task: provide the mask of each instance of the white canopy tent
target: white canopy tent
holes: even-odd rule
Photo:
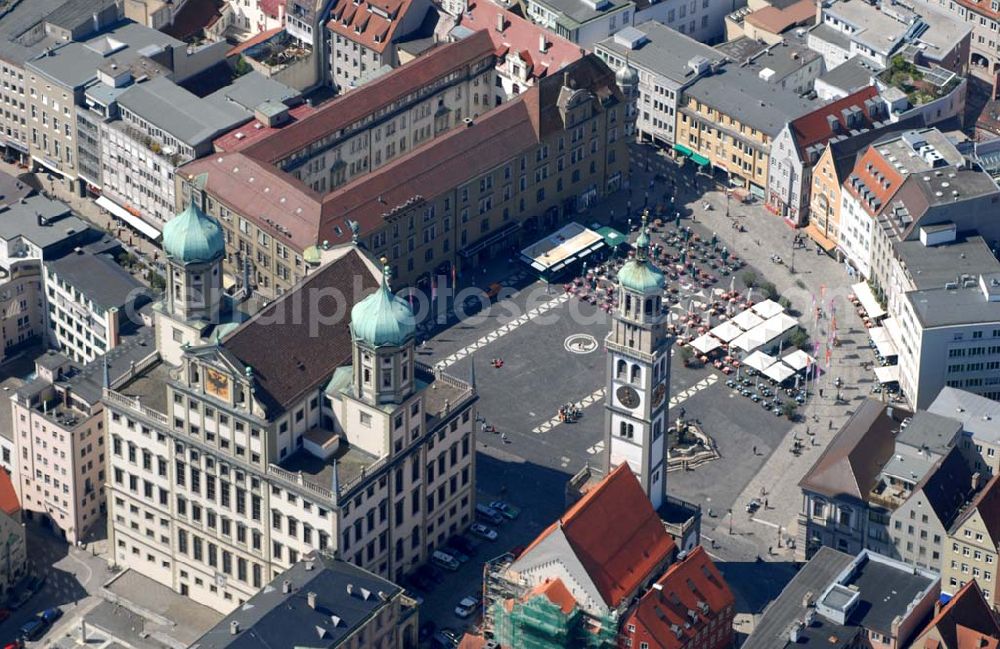
[[[720,340],[725,343],[729,343],[744,333],[743,330],[729,321],[725,321],[710,330],[711,334]]]
[[[878,351],[883,357],[898,356],[898,351],[895,345],[890,338],[888,331],[885,327],[871,327],[868,332]]]
[[[741,362],[746,366],[761,372],[763,372],[772,365],[776,363],[777,359],[769,355],[759,351],[755,351],[749,355]]]
[[[785,333],[798,325],[798,321],[787,313],[781,312],[768,319],[764,324],[767,328],[766,330],[770,336],[768,340],[772,340]]]
[[[783,307],[773,300],[769,299],[752,306],[751,309],[755,313],[766,320],[784,311]]]
[[[762,327],[757,327],[744,333],[730,343],[731,347],[748,352],[751,352],[765,345],[768,340]]]
[[[796,349],[796,350],[787,354],[782,358],[782,362],[797,371],[801,371],[805,369],[811,364],[815,363],[815,360],[807,353],[800,349]]]
[[[870,288],[866,282],[861,282],[851,286],[851,288],[870,318],[877,319],[885,315],[886,311],[880,306]]]
[[[731,322],[739,327],[744,331],[749,331],[760,324],[765,320],[750,309],[746,309],[732,318],[730,321]]]
[[[127,210],[123,207],[115,203],[105,196],[101,196],[96,199],[95,203],[109,212],[122,220],[145,236],[155,241],[159,239],[162,235],[158,229]]]
[[[780,362],[775,362],[762,373],[769,378],[779,383],[783,382],[795,374],[795,370]]]
[[[701,354],[706,354],[722,346],[722,342],[710,334],[705,334],[691,341],[691,346]]]
[[[883,366],[875,367],[875,373],[876,377],[880,383],[885,384],[896,382],[899,380],[899,365],[890,365],[888,366]]]

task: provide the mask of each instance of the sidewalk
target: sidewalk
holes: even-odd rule
[[[800,413],[802,420],[794,425],[778,448],[760,450],[772,454],[734,504],[732,527],[733,535],[729,535],[729,519],[724,512],[703,520],[703,533],[719,545],[713,552],[728,558],[767,558],[770,549],[772,559],[791,560],[795,551],[786,547],[785,539],[795,538],[802,493],[797,485],[856,406],[853,402],[866,396],[871,377],[861,364],[873,358],[863,325],[845,299],[851,282],[838,262],[824,254],[817,254],[814,246],[807,242],[805,247],[792,248],[795,232],[780,218],[768,212],[759,201],[748,206],[730,198],[728,219],[725,193],[716,189],[700,194],[693,185],[707,186],[708,178],[691,178],[690,168],[678,168],[674,162],[649,153],[649,147],[634,148],[633,187],[641,188],[635,194],[643,194],[655,174],[667,176],[668,182],[655,181],[652,195],[659,199],[675,179],[682,198],[678,202],[681,213],[715,234],[731,249],[767,278],[802,316],[800,322],[814,341],[827,342],[833,314],[827,313],[817,322],[812,316],[815,301],[827,312],[833,302],[841,345],[832,348],[829,368],[823,358],[817,359],[824,371],[815,388],[817,392]],[[769,508],[758,510],[752,518],[742,509],[752,498],[760,498],[766,492]],[[836,403],[834,381],[838,376],[844,382],[843,396],[849,403]],[[806,445],[799,456],[790,452],[796,439]],[[743,233],[732,228],[733,220],[746,227]],[[772,253],[783,257],[783,265],[770,260]],[[650,172],[645,172],[645,161],[650,160]],[[712,209],[703,209],[706,200]]]

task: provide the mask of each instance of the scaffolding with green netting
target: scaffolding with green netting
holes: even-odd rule
[[[611,649],[617,646],[617,625],[612,616],[592,617],[576,606],[568,613],[564,613],[560,606],[552,602],[542,593],[523,601],[497,602],[493,603],[494,637],[503,647],[515,647],[519,649],[555,649],[559,648],[588,649]]]

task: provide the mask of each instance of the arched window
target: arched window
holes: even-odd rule
[[[621,422],[620,425],[620,433],[619,433],[621,437],[626,437],[627,435],[627,426],[626,422]]]
[[[634,426],[631,424],[627,424],[627,433],[626,437],[631,440],[634,436]]]
[[[653,311],[653,300],[650,298],[646,298],[644,305],[644,312],[646,316],[652,315]]]
[[[638,383],[640,376],[640,368],[638,364],[633,364],[631,370],[631,374],[630,381],[633,383]]]
[[[363,373],[363,381],[365,384],[369,384],[371,380],[371,374],[370,369],[366,368],[364,368]]]
[[[632,299],[630,294],[629,296],[628,293],[625,297],[625,311],[626,315],[630,314],[631,308]]]
[[[619,359],[617,363],[616,378],[622,378],[625,376],[627,369],[627,364],[625,360]]]

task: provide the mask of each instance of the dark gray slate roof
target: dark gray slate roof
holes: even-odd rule
[[[334,647],[385,606],[391,605],[391,600],[401,592],[401,587],[345,561],[318,555],[311,570],[307,568],[308,561],[300,561],[276,578],[262,590],[191,645],[190,649],[274,649],[280,647],[307,647],[318,649]],[[311,592],[317,595],[316,609],[309,607],[306,595]],[[287,580],[291,585],[291,593],[283,594],[283,583]],[[231,633],[231,624],[236,621],[240,629],[235,635]]]

